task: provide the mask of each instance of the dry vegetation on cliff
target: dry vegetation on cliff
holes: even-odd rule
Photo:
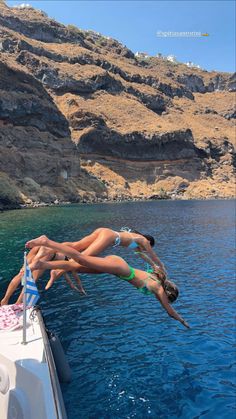
[[[47,17],[43,12],[29,8],[10,8],[0,5],[0,170],[14,187],[15,201],[33,202],[38,201],[52,202],[64,200],[75,201],[107,199],[174,198],[195,198],[234,197],[235,134],[234,130],[235,112],[235,75],[213,72],[190,68],[183,64],[173,64],[161,58],[153,57],[147,60],[137,59],[129,49],[113,39],[108,38],[91,31],[83,31],[71,25],[66,27]],[[0,199],[4,204],[5,196],[0,190]]]

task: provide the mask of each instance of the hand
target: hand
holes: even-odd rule
[[[181,321],[181,322],[186,328],[190,329],[190,327],[188,323],[184,320]]]

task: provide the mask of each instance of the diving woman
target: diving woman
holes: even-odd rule
[[[26,248],[32,248],[36,246],[45,246],[62,253],[74,260],[67,261],[56,261],[52,262],[40,261],[31,264],[32,271],[38,269],[51,269],[54,267],[59,268],[64,270],[75,271],[82,273],[100,274],[107,273],[114,275],[119,278],[126,281],[135,287],[139,291],[146,295],[153,294],[171,317],[180,322],[187,328],[189,328],[188,324],[173,308],[170,303],[174,302],[177,298],[179,293],[177,286],[166,278],[165,272],[151,260],[148,259],[153,268],[153,272],[148,272],[134,268],[128,265],[126,261],[120,257],[115,255],[107,256],[103,258],[94,256],[88,256],[66,245],[55,242],[44,236],[26,242]],[[146,257],[142,254],[145,259]]]

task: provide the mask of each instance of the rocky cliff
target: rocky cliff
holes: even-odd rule
[[[41,11],[31,8],[19,9],[0,5],[0,202],[2,207],[25,203],[115,199],[164,198],[189,198],[232,197],[234,193],[233,173],[235,160],[234,147],[235,92],[236,84],[235,75],[190,68],[181,63],[175,64],[161,58],[151,57],[145,60],[138,58],[126,47],[117,41],[91,31],[83,31],[71,25],[65,26],[49,18]]]

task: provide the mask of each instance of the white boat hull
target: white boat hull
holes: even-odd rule
[[[0,331],[0,405],[1,419],[66,419],[66,414],[53,358],[50,346],[41,314],[39,310],[27,309],[27,344],[22,344],[22,329],[11,331]]]

